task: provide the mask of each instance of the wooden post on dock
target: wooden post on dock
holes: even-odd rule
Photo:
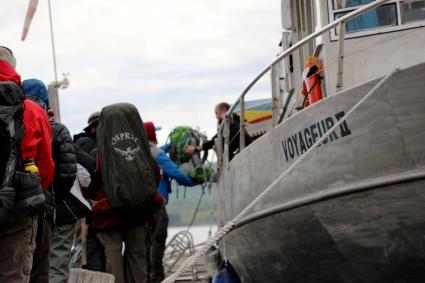
[[[112,274],[98,272],[82,269],[70,269],[68,283],[113,283],[115,282],[115,278]]]
[[[83,218],[81,222],[81,237],[82,253],[81,264],[82,266],[86,266],[87,264],[87,229],[86,218]]]

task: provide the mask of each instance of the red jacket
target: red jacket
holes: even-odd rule
[[[25,130],[24,136],[21,143],[21,149],[22,159],[25,160],[29,158],[33,160],[38,168],[41,179],[41,184],[44,189],[48,188],[52,182],[54,174],[54,163],[52,157],[52,135],[50,126],[47,115],[43,109],[35,103],[29,100],[25,99],[23,104],[24,108],[23,118],[23,122]],[[7,81],[12,82],[21,86],[21,77],[10,64],[0,59],[0,81]]]
[[[4,81],[13,82],[16,84],[21,85],[21,78],[20,76],[9,63],[3,60],[0,60],[0,81]]]
[[[95,203],[92,208],[93,212],[93,216],[90,225],[90,230],[99,230],[108,228],[133,226],[147,222],[152,221],[152,216],[155,210],[155,207],[151,210],[144,210],[118,211],[113,208],[107,197],[107,195],[104,189],[102,180],[99,159],[97,159],[96,177],[96,181],[91,183],[96,183],[94,199]],[[155,197],[154,206],[158,208],[164,204],[164,199],[161,194],[157,192]]]
[[[46,112],[34,102],[26,99],[24,101],[24,109],[23,120],[25,132],[21,145],[21,154],[24,161],[28,158],[33,160],[38,168],[41,179],[41,186],[46,190],[52,182],[54,175],[54,163],[52,157],[52,133]]]

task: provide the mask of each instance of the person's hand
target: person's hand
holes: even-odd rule
[[[104,214],[108,214],[113,208],[111,204],[106,197],[104,198],[103,198],[98,201],[91,200],[90,202],[92,205],[92,210],[94,214],[99,214],[97,215]]]
[[[192,181],[194,185],[202,185],[205,181],[206,180],[200,179],[191,178]]]
[[[192,155],[194,154],[196,149],[195,146],[189,146],[189,145],[185,147],[184,152],[185,154]]]
[[[98,201],[93,200],[89,200],[90,203],[93,208],[98,202]]]

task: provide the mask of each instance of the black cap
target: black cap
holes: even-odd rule
[[[100,115],[101,112],[99,111],[97,111],[93,113],[89,116],[88,121],[88,127],[87,125],[84,129],[84,131],[88,131],[94,124],[98,122]]]

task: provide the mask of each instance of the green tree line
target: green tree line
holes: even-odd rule
[[[170,219],[169,225],[170,227],[177,226],[188,226],[195,212],[196,207],[203,191],[202,186],[188,187],[186,188],[178,185],[173,182],[172,189],[167,207],[167,211]],[[204,194],[195,219],[194,225],[208,225],[217,223],[216,211],[217,207],[216,195],[216,184],[212,184],[210,188],[206,187],[204,189]]]

